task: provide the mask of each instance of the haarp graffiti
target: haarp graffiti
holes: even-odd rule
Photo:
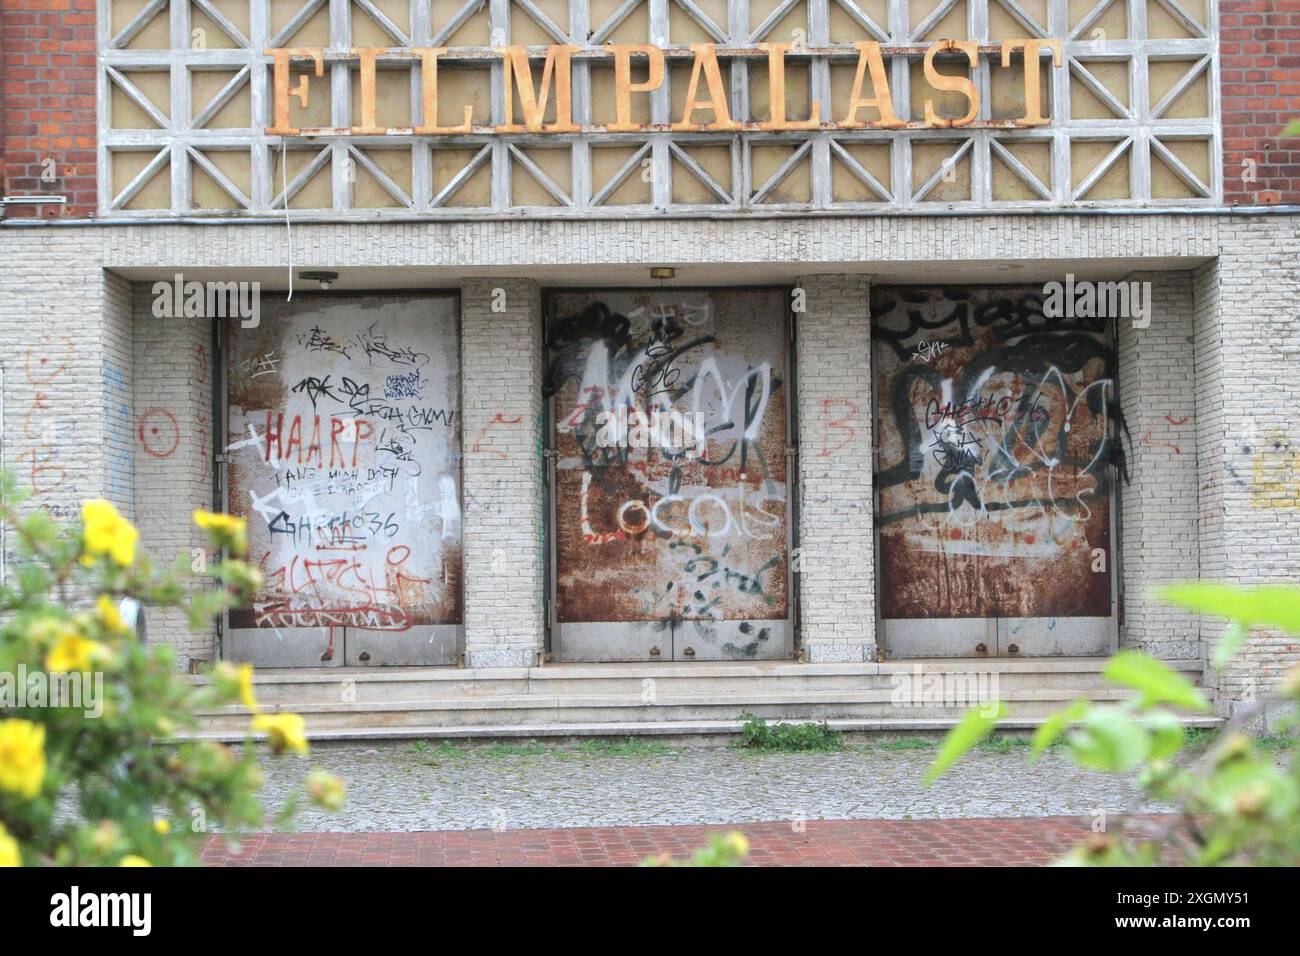
[[[1123,473],[1122,447],[1114,435],[1123,429],[1115,400],[1116,360],[1102,319],[1046,317],[1039,291],[1000,288],[899,290],[884,287],[872,290],[872,311],[877,363],[882,614],[888,618],[1109,616],[1111,605],[1110,574],[1097,572],[1099,552],[1105,566],[1110,552],[1111,465]]]
[[[251,610],[230,615],[236,628],[316,628],[329,637],[328,660],[336,627],[401,632],[418,625],[458,624],[461,618],[461,516],[459,498],[458,368],[454,304],[444,299],[335,300],[293,313],[267,316],[259,328],[234,334],[230,356],[230,510],[249,519],[250,554],[266,581]]]
[[[560,622],[657,622],[667,629],[683,621],[753,621],[737,631],[744,639],[720,650],[725,656],[756,656],[772,631],[760,623],[788,617],[785,335],[786,297],[779,291],[564,293],[554,298],[548,341],[547,395],[554,397],[554,439],[556,451],[556,612]]]

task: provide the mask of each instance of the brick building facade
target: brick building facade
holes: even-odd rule
[[[34,504],[70,517],[85,497],[107,497],[134,517],[151,552],[167,562],[203,546],[188,517],[195,507],[225,506],[263,525],[253,556],[273,583],[256,616],[193,635],[177,619],[150,620],[152,638],[174,643],[184,662],[236,657],[268,666],[460,669],[469,681],[536,671],[543,662],[794,661],[866,674],[879,660],[1022,659],[1028,674],[1037,662],[1139,647],[1198,674],[1227,713],[1300,660],[1293,638],[1260,632],[1220,675],[1204,666],[1220,626],[1168,608],[1156,586],[1200,577],[1242,583],[1295,580],[1300,535],[1299,453],[1287,428],[1290,403],[1299,394],[1300,176],[1295,141],[1280,131],[1300,110],[1300,2],[1258,0],[678,4],[647,0],[644,25],[589,2],[467,4],[451,23],[425,1],[110,3],[4,1],[2,165],[6,197],[65,197],[67,203],[8,204],[0,231],[0,369],[3,373],[2,463],[34,490]],[[422,85],[392,48],[444,46],[499,85],[501,41],[587,51],[574,57],[576,134],[504,133],[480,126],[453,141],[419,135],[391,120],[384,135],[339,132],[355,121],[358,46],[391,48],[380,75],[380,110],[398,105],[418,114]],[[672,132],[692,54],[685,44],[711,42],[722,52],[732,111],[743,120],[767,108],[765,58],[752,45],[803,30],[785,91],[794,115],[821,101],[837,119],[859,49],[852,44],[879,39],[903,128]],[[715,416],[702,463],[595,452],[586,393],[606,348],[635,391],[657,374],[675,407]],[[675,92],[649,95],[642,136],[602,132],[600,45],[643,42],[670,51],[666,75]],[[948,38],[976,41],[975,85],[984,92],[974,124],[927,127],[919,121],[924,45]],[[274,77],[264,48],[327,50],[321,86],[312,88],[315,133],[272,136]],[[266,326],[247,332],[238,318],[158,317],[159,282],[258,282]],[[1048,123],[1017,128],[1025,91],[1007,93],[997,60],[1007,36],[1060,38],[1062,59],[1046,51]],[[1146,314],[1106,316],[1096,325],[1043,318],[1050,283],[1136,283],[1150,291]],[[379,551],[359,617],[314,564],[305,604],[293,547],[324,543]],[[454,303],[455,335],[397,348],[398,313],[434,294]],[[388,482],[384,491],[341,491],[324,481],[335,440],[305,436],[340,428],[354,461],[366,440],[384,457],[370,472],[328,479]],[[265,407],[250,362],[265,348],[308,353]],[[436,376],[420,372],[448,362],[457,383],[446,409],[408,399]],[[368,501],[397,516],[390,533],[365,528]],[[756,332],[765,301],[783,302],[771,334]],[[320,364],[332,334],[351,366]],[[459,82],[499,126],[501,105]],[[579,334],[594,314],[628,321]],[[300,444],[275,415],[303,418]],[[995,345],[978,352],[975,327],[992,329]],[[329,292],[303,271],[338,273]]]

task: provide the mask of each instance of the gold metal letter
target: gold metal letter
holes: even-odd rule
[[[316,76],[323,76],[323,51],[319,48],[276,48],[263,51],[273,58],[273,111],[274,125],[264,131],[269,135],[297,135],[301,130],[289,124],[289,96],[296,96],[302,108],[307,108],[309,101],[308,75],[301,73],[299,83],[293,89],[289,88],[290,61],[294,57],[308,57],[313,58]]]
[[[714,43],[690,44],[695,56],[681,120],[670,127],[673,131],[688,131],[699,129],[714,131],[729,131],[741,129],[740,124],[733,121],[729,112],[725,85],[723,84]],[[692,123],[691,118],[695,110],[711,107],[716,115],[712,123]],[[695,100],[701,70],[703,71],[709,91],[709,100],[702,102]]]
[[[437,134],[470,133],[472,129],[472,119],[473,107],[470,103],[464,106],[464,121],[461,126],[441,127],[438,122],[437,58],[448,48],[418,48],[421,61],[423,112],[423,124],[413,131],[418,134]]]
[[[383,51],[382,48],[355,48],[349,52],[359,58],[359,99],[360,125],[350,127],[350,133],[354,135],[375,135],[384,133],[385,129],[376,125],[376,56]]]
[[[1010,66],[1012,53],[1017,49],[1023,49],[1026,115],[1016,121],[1016,126],[1035,126],[1048,125],[1051,120],[1041,115],[1041,99],[1039,75],[1039,56],[1042,49],[1050,49],[1053,54],[1053,64],[1060,68],[1062,60],[1062,44],[1060,40],[1020,39],[1009,39],[1002,42],[1001,51],[1001,64],[1005,68]]]
[[[972,69],[978,68],[978,42],[972,41],[941,40],[931,45],[926,51],[923,68],[926,81],[935,90],[960,93],[968,99],[970,107],[967,113],[959,119],[953,120],[942,118],[933,110],[933,101],[927,98],[924,104],[924,118],[926,127],[959,127],[968,125],[975,120],[979,112],[980,98],[978,89],[968,76],[952,76],[939,73],[934,67],[934,59],[938,53],[950,50],[957,50],[965,53]]]
[[[579,132],[580,128],[573,123],[571,113],[571,54],[576,47],[565,45],[548,45],[541,81],[540,96],[534,88],[526,46],[512,45],[502,48],[504,68],[504,123],[495,129],[499,133],[531,131],[552,133]],[[552,124],[543,126],[553,73],[555,78],[556,102],[556,121]],[[512,77],[519,80],[518,87],[520,103],[524,116],[524,125],[515,124],[513,116]]]
[[[811,105],[810,118],[805,121],[787,121],[785,114],[785,82],[784,61],[785,53],[793,46],[788,43],[758,43],[758,48],[767,52],[768,56],[770,115],[769,121],[758,123],[761,130],[816,130],[820,124],[820,102],[814,100]]]
[[[854,83],[846,116],[841,126],[845,128],[861,128],[865,126],[884,128],[899,128],[905,125],[894,113],[892,99],[879,42],[875,41],[860,41],[854,44],[860,52]],[[864,106],[875,107],[880,113],[880,120],[871,122],[861,122],[857,120],[857,111]],[[861,95],[864,78],[869,68],[875,97],[864,100]]]
[[[613,45],[614,58],[616,121],[605,128],[610,131],[636,131],[641,127],[631,122],[631,93],[650,92],[662,86],[665,73],[663,53],[661,47],[650,45],[620,45]],[[631,80],[631,57],[632,53],[644,53],[648,62],[648,76],[645,84],[634,84]]]

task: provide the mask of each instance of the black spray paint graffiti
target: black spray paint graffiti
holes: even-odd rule
[[[1110,612],[1110,576],[1094,573],[1096,556],[1109,553],[1112,469],[1127,480],[1122,436],[1128,432],[1116,400],[1117,362],[1104,319],[1047,316],[1037,290],[986,288],[873,289],[873,325],[878,371],[880,538],[883,617],[900,618],[1107,616]]]
[[[941,466],[933,487],[959,504],[990,510],[1041,505],[1039,501],[982,501],[970,475],[973,466],[985,466],[990,479],[1003,483],[1025,469],[1080,468],[1096,476],[1103,491],[1108,480],[1107,466],[1113,465],[1126,483],[1128,475],[1123,444],[1107,431],[1084,454],[1065,457],[1038,455],[1025,462],[1008,449],[1016,445],[1067,447],[1071,415],[1056,420],[1043,406],[1043,395],[1058,390],[1071,410],[1082,400],[1089,414],[1111,421],[1127,438],[1129,430],[1113,393],[1117,372],[1115,352],[1102,339],[1106,319],[1051,318],[1043,314],[1041,294],[1028,293],[971,304],[967,290],[944,289],[945,308],[933,318],[921,306],[932,301],[923,293],[903,293],[875,302],[872,319],[891,318],[891,325],[874,324],[875,338],[889,347],[907,367],[893,380],[887,412],[904,437],[909,456],[879,473],[880,486],[896,485],[919,478],[927,450]],[[977,345],[972,330],[987,328],[998,345],[980,350],[965,362],[950,389],[959,399],[930,398],[923,420],[914,412],[913,395],[919,386],[937,397],[945,393],[945,376],[928,361],[917,362],[916,347],[908,344],[920,332],[944,350]],[[1018,396],[988,397],[981,392],[995,377],[1013,376],[1026,384]],[[1104,378],[1079,393],[1065,380],[1095,361],[1101,363]],[[933,501],[881,516],[881,523],[896,521],[918,512],[947,512],[950,503]],[[999,436],[987,449],[969,427],[973,422],[988,426]],[[936,432],[928,442],[922,433]]]
[[[545,391],[553,399],[557,465],[558,592],[560,620],[636,620],[674,627],[674,622],[784,617],[786,613],[785,450],[783,301],[780,295],[736,294],[735,312],[724,317],[716,299],[701,293],[664,295],[621,293],[599,300],[578,295],[565,296],[548,331]],[[657,415],[703,423],[704,442],[682,446],[602,442],[602,424],[626,409],[631,420],[653,421]],[[726,654],[749,656],[774,633],[768,628],[764,634],[730,646]],[[769,307],[773,315],[751,316],[745,311]]]

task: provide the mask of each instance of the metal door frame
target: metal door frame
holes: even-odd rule
[[[616,294],[656,292],[705,293],[727,290],[753,292],[780,291],[785,297],[784,332],[785,358],[783,367],[786,410],[786,555],[787,617],[783,660],[795,660],[801,646],[799,597],[793,555],[798,543],[798,437],[795,375],[796,325],[792,304],[794,285],[767,285],[579,286],[559,286],[542,290],[542,381],[545,382],[550,362],[550,328],[555,315],[554,300],[560,295],[604,292]],[[546,545],[544,550],[545,590],[545,645],[547,660],[558,659],[562,635],[557,598],[558,540],[556,520],[556,490],[555,407],[553,394],[543,401],[543,449],[546,503],[544,510]],[[672,630],[674,641],[678,629],[675,621]]]
[[[873,283],[868,287],[869,339],[869,382],[872,431],[871,464],[873,513],[872,518],[874,569],[874,589],[875,643],[878,660],[932,660],[937,658],[892,657],[886,636],[885,621],[882,615],[882,573],[880,538],[879,448],[882,430],[880,426],[875,321],[870,314],[870,297],[876,287],[916,289],[942,287],[931,284]],[[1111,612],[1107,629],[1109,655],[1119,650],[1122,612],[1122,550],[1119,536],[1122,529],[1121,512],[1122,483],[1116,468],[1108,463],[1108,489],[1110,496],[1108,573],[1111,578]],[[969,659],[1016,659],[1017,655],[1002,654],[1001,622],[1015,618],[986,618],[986,646],[992,651],[983,655],[962,655]],[[1120,409],[1120,375],[1118,341],[1118,318],[1108,318],[1105,339],[1114,359],[1112,398],[1116,408]],[[975,283],[971,288],[988,289],[1026,289],[1034,286],[1022,283]],[[1121,441],[1119,423],[1108,413],[1106,423],[1109,439],[1118,445]],[[1079,658],[1095,658],[1103,655],[1061,655],[1062,659]]]
[[[458,503],[462,517],[462,571],[458,585],[461,591],[461,622],[457,625],[455,657],[459,663],[464,661],[466,642],[465,632],[464,515],[465,510],[464,465],[465,453],[463,423],[465,383],[464,366],[462,296],[459,288],[368,288],[294,292],[295,297],[318,299],[367,296],[449,298],[454,302],[455,333],[459,390],[457,396],[459,407],[454,428],[458,445]],[[227,447],[229,443],[229,387],[227,334],[221,319],[213,318],[213,405],[214,411],[212,455],[214,501],[222,512],[230,513]],[[306,666],[292,665],[295,670],[329,670],[346,665],[346,641],[348,628],[344,626],[336,653],[341,663]],[[225,640],[230,630],[227,610],[217,617],[216,657],[219,661],[226,658]],[[407,666],[434,667],[457,666],[428,664]],[[288,294],[288,290],[272,290],[273,295]]]

